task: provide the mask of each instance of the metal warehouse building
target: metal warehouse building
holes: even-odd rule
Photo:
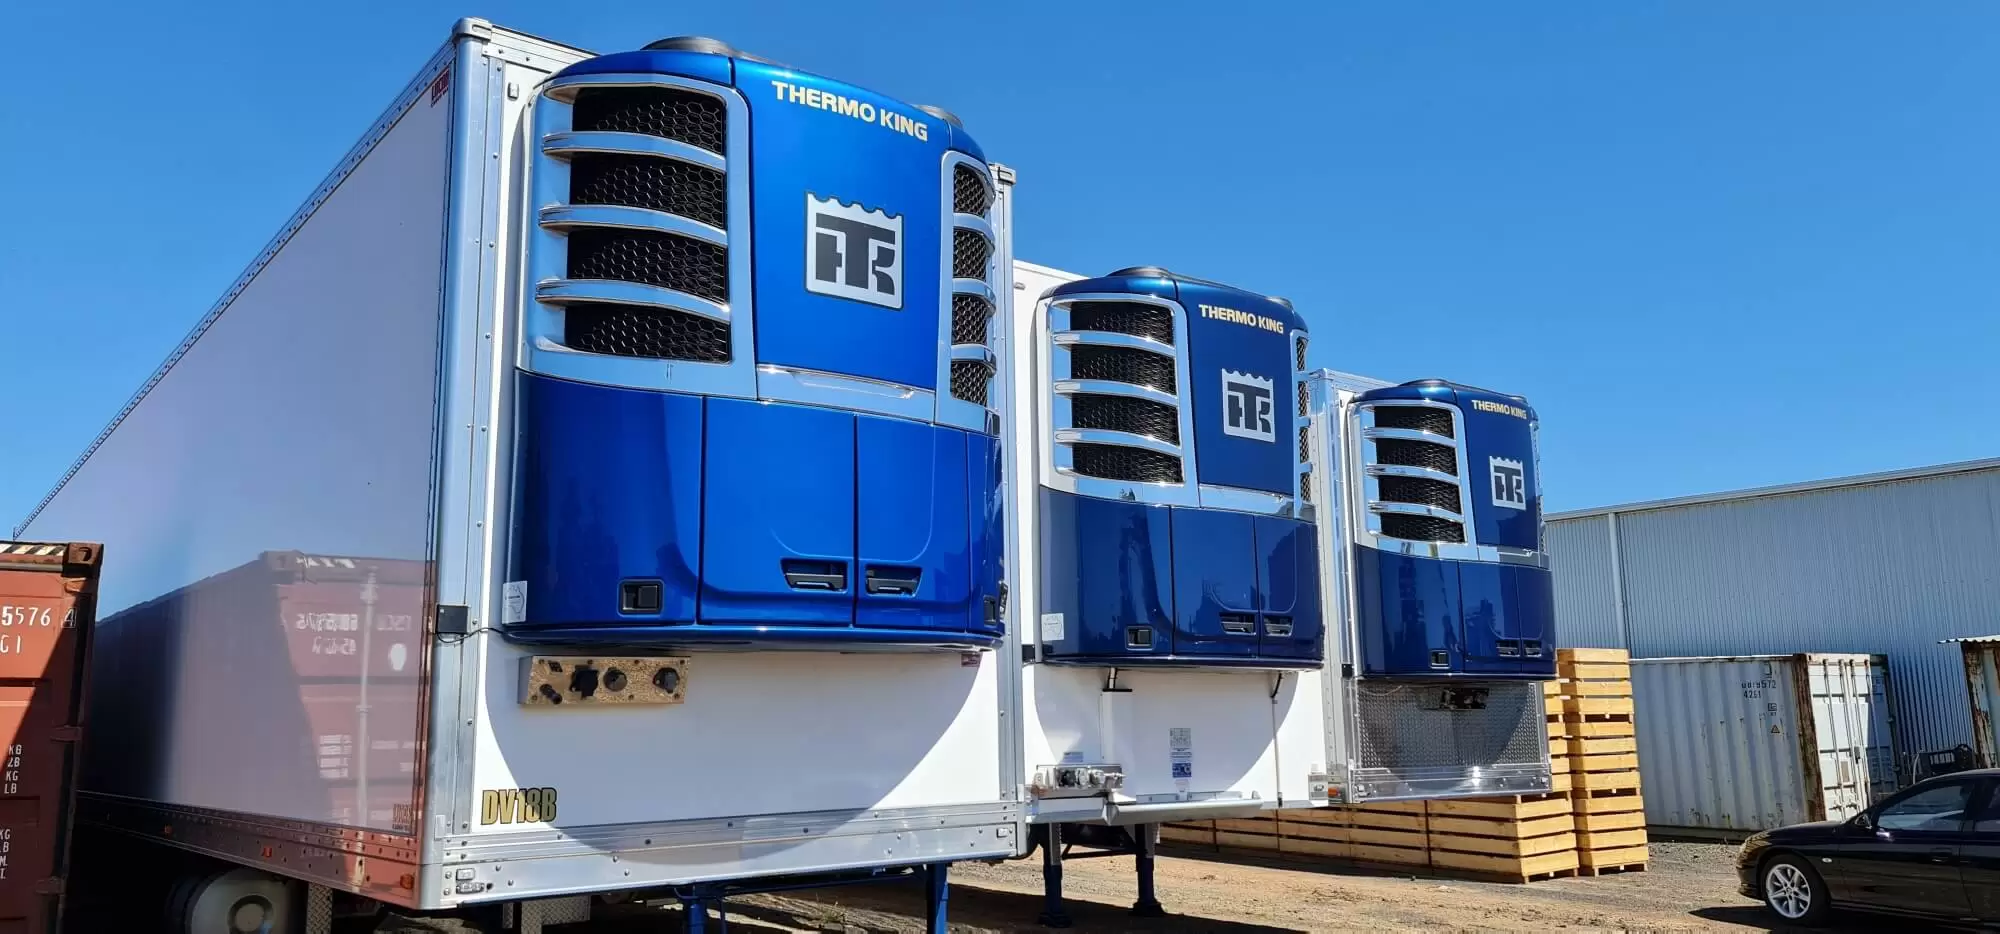
[[[2000,458],[1864,476],[1555,514],[1546,527],[1557,593],[1558,639],[1567,646],[1625,648],[1636,658],[1817,652],[1883,653],[1889,657],[1898,744],[1904,753],[1940,750],[1973,740],[1961,649],[1940,640],[2000,632]]]

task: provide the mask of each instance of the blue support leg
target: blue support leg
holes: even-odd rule
[[[706,899],[698,895],[680,897],[684,915],[684,931],[688,934],[705,934],[707,927],[708,904]]]
[[[1163,917],[1167,914],[1155,895],[1155,860],[1157,840],[1157,825],[1143,824],[1131,828],[1136,842],[1136,864],[1138,887],[1138,898],[1131,911],[1134,916],[1150,918]]]
[[[926,903],[928,923],[927,930],[928,934],[948,934],[947,915],[949,876],[949,863],[937,863],[925,866],[926,882]]]
[[[1063,905],[1062,888],[1063,877],[1061,832],[1060,824],[1044,824],[1043,850],[1043,863],[1045,898],[1044,909],[1038,920],[1041,925],[1052,928],[1068,928],[1072,923]]]

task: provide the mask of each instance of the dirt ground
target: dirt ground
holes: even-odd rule
[[[1545,930],[1786,931],[1759,905],[1736,894],[1731,845],[1654,842],[1648,871],[1513,885],[1462,881],[1242,859],[1221,862],[1209,854],[1162,855],[1157,868],[1157,890],[1171,917],[1139,920],[1127,914],[1133,893],[1132,859],[1126,857],[1093,859],[1066,863],[1067,904],[1077,931],[1242,934],[1337,931],[1541,931]],[[730,900],[729,931],[842,933],[921,932],[922,890],[902,885],[860,886]],[[951,931],[969,934],[1046,930],[1034,922],[1042,906],[1039,861],[1030,860],[993,865],[962,865],[953,869],[950,903]],[[678,914],[670,908],[619,924],[578,926],[578,933],[675,930],[660,914]],[[1831,931],[1881,931],[1882,922],[1852,917]],[[1899,931],[1916,932],[1921,927],[1896,921]]]

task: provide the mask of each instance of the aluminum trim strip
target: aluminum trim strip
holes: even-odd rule
[[[984,365],[988,370],[997,372],[997,357],[991,349],[982,344],[955,344],[951,347],[950,356],[952,362],[975,362]]]
[[[611,303],[682,312],[724,323],[731,321],[731,312],[726,304],[714,302],[685,292],[647,284],[617,280],[585,279],[559,279],[539,283],[536,287],[536,300],[546,304],[561,305],[576,303]]]
[[[996,291],[986,281],[970,278],[952,278],[950,291],[952,296],[970,295],[985,299],[989,306],[989,319],[997,307]]]
[[[1369,427],[1363,430],[1362,435],[1367,440],[1403,440],[1457,447],[1455,440],[1450,437],[1420,430],[1409,429]]]
[[[726,231],[682,216],[654,210],[621,205],[568,205],[547,205],[539,210],[539,225],[546,230],[565,233],[577,227],[602,227],[656,232],[687,237],[727,249],[729,237]]]
[[[1199,505],[1205,508],[1212,508],[1276,516],[1292,516],[1294,501],[1292,496],[1265,491],[1216,485],[1203,484],[1199,486]]]
[[[921,388],[842,374],[765,364],[756,367],[760,399],[843,408],[929,422],[935,410],[935,392]]]
[[[1457,522],[1464,522],[1462,514],[1439,508],[1425,505],[1391,501],[1370,501],[1369,506],[1370,511],[1377,514],[1392,514],[1421,516]]]
[[[1459,478],[1446,473],[1425,468],[1396,465],[1382,465],[1376,464],[1365,467],[1367,475],[1376,477],[1385,476],[1432,480],[1458,486]]]
[[[1053,381],[1053,392],[1059,395],[1077,395],[1081,394],[1118,396],[1149,401],[1176,407],[1180,403],[1177,396],[1152,387],[1110,380],[1092,379],[1066,379]]]
[[[1053,333],[1052,339],[1055,344],[1062,347],[1079,346],[1097,346],[1141,350],[1170,357],[1177,358],[1174,346],[1138,336],[1116,332],[1073,330],[1064,330]]]
[[[995,242],[996,236],[993,226],[984,218],[977,215],[954,212],[952,216],[952,224],[954,228],[969,230],[979,233],[990,243]]]
[[[579,153],[596,153],[649,156],[670,159],[722,173],[727,171],[726,158],[721,155],[685,142],[641,133],[617,131],[559,131],[546,134],[541,141],[541,149],[544,155],[554,158],[564,158]]]
[[[1100,444],[1146,450],[1172,457],[1181,457],[1182,446],[1147,436],[1129,432],[1101,429],[1065,428],[1054,432],[1055,443],[1063,445],[1088,444]]]

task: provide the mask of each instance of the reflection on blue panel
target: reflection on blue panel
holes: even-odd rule
[[[967,495],[967,450],[963,433],[907,421],[860,415],[855,438],[860,576],[857,589],[857,626],[964,631],[973,604]]]
[[[704,622],[852,625],[855,611],[855,416],[844,412],[810,407],[710,398],[705,457],[708,473],[704,501],[711,520],[704,525],[701,617]]]
[[[967,450],[968,513],[972,574],[975,599],[969,610],[968,627],[971,631],[997,635],[1004,631],[1004,621],[1000,613],[1000,594],[1004,573],[1005,522],[1004,501],[1001,492],[1003,458],[997,439],[983,433],[964,433]]]
[[[951,428],[813,407],[593,386],[522,374],[519,392],[520,449],[510,580],[526,583],[526,618],[507,627],[516,641],[656,645],[819,643],[846,647],[953,648],[988,645],[1005,633],[997,612],[1004,541],[998,504],[1000,456],[994,439]]]
[[[528,582],[526,614],[539,625],[571,625],[617,621],[686,624],[695,621],[701,527],[703,400],[699,397],[599,387],[523,374],[518,391],[520,438],[513,580]],[[659,608],[649,613],[621,612],[620,581],[647,578],[661,582]]]
[[[1454,561],[1401,555],[1356,545],[1354,553],[1358,626],[1365,674],[1422,677],[1537,680],[1554,677],[1554,647],[1543,638],[1552,629],[1553,599],[1549,570],[1523,565]]]
[[[1175,617],[1174,652],[1180,655],[1221,656],[1255,656],[1257,648],[1259,599],[1257,574],[1258,554],[1254,536],[1255,518],[1249,514],[1215,510],[1179,509],[1173,511]]]
[[[1168,508],[1078,496],[1041,488],[1042,529],[1042,612],[1062,616],[1062,637],[1043,642],[1048,657],[1106,657],[1168,655],[1172,650],[1172,544]]]
[[[1280,517],[1257,517],[1256,531],[1262,598],[1262,619],[1258,653],[1263,658],[1321,659],[1324,629],[1320,611],[1318,585],[1317,543],[1312,524]]]

